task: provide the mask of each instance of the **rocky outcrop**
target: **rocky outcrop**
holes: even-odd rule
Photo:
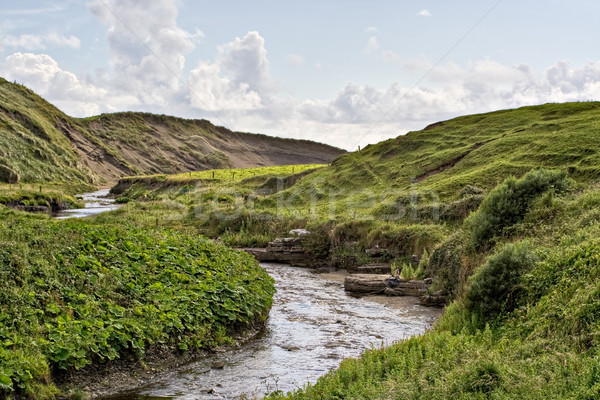
[[[287,263],[293,266],[299,267],[322,266],[308,259],[306,255],[306,250],[303,245],[302,241],[303,237],[310,235],[310,232],[304,229],[294,229],[289,232],[290,237],[282,238],[278,238],[268,243],[267,248],[241,248],[237,250],[244,251],[254,256],[258,261]]]

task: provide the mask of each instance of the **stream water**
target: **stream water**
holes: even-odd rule
[[[387,345],[407,337],[424,333],[439,316],[442,310],[420,306],[415,298],[374,296],[365,298],[355,298],[345,293],[343,287],[343,273],[321,274],[280,264],[263,263],[262,265],[276,281],[277,292],[266,328],[261,334],[239,348],[196,360],[159,376],[152,384],[127,392],[104,398],[105,400],[196,399],[236,399],[242,394],[252,397],[261,397],[267,392],[278,390],[286,392],[301,387],[308,382],[314,383],[318,377],[337,367],[344,358],[359,356],[365,349]],[[214,369],[216,363],[224,368]]]
[[[299,388],[309,382],[314,383],[320,376],[337,367],[344,358],[357,357],[366,349],[391,344],[395,341],[423,333],[440,315],[442,310],[420,306],[416,298],[373,296],[358,298],[348,295],[343,288],[344,272],[319,274],[306,269],[295,268],[282,264],[261,263],[275,280],[277,291],[266,327],[259,335],[238,348],[198,359],[162,374],[150,384],[125,392],[103,398],[103,400],[152,400],[169,399],[192,400],[235,399],[244,394],[249,398],[259,398],[268,392],[279,390],[286,392]],[[105,197],[109,193],[108,189],[82,195],[86,208],[62,211],[57,219],[85,217],[116,209],[114,201]],[[218,363],[220,368],[212,368]]]
[[[109,194],[109,189],[103,189],[101,190],[81,195],[85,204],[85,208],[77,209],[69,209],[59,212],[56,216],[57,219],[80,218],[95,215],[106,211],[110,211],[118,208],[119,206],[113,199],[105,197]]]

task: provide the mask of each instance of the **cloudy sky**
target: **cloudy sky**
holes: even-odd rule
[[[317,140],[351,150],[455,116],[540,103],[600,99],[600,2],[595,0],[481,0],[477,1],[419,0],[236,0],[94,0],[14,1],[0,0],[0,76],[30,87],[70,115],[80,117],[107,112],[133,110],[168,114],[189,118],[205,118],[230,129]]]

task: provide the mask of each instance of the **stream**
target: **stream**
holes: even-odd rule
[[[308,269],[294,268],[284,264],[260,263],[274,279],[277,291],[265,329],[255,337],[238,348],[206,356],[159,375],[151,384],[103,398],[102,400],[156,400],[169,399],[192,400],[235,399],[243,395],[247,398],[260,398],[266,393],[278,390],[285,392],[300,388],[308,382],[313,383],[321,376],[338,366],[344,358],[357,357],[366,349],[383,346],[424,332],[429,329],[441,314],[443,310],[421,306],[415,297],[398,297],[370,296],[357,298],[345,293],[343,286],[345,271],[319,274]],[[58,219],[86,217],[119,208],[112,199],[107,199],[108,189],[82,195],[86,204],[84,209],[65,210],[57,215]]]
[[[391,344],[395,341],[423,333],[441,315],[441,310],[420,306],[416,298],[374,296],[355,298],[343,292],[343,272],[320,274],[282,264],[260,263],[275,280],[277,291],[266,327],[262,333],[239,348],[216,354],[193,361],[159,376],[152,384],[140,387],[134,390],[103,398],[103,400],[144,400],[175,399],[190,400],[235,399],[244,394],[249,398],[259,398],[268,392],[280,390],[285,392],[299,388],[308,382],[315,383],[318,377],[337,367],[344,358],[359,356],[366,349]],[[210,368],[220,363],[219,369]]]
[[[77,209],[70,209],[64,210],[56,214],[55,219],[80,218],[90,216],[117,209],[119,205],[115,203],[114,199],[105,197],[110,193],[108,188],[93,192],[79,195],[85,203],[85,208]]]

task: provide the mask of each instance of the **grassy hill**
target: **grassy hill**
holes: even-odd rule
[[[276,138],[263,135],[235,132],[216,126],[205,120],[189,120],[162,115],[127,112],[102,115],[90,118],[80,119],[68,116],[24,86],[12,83],[0,78],[0,182],[59,182],[96,184],[104,182],[113,182],[125,175],[186,172],[214,168],[320,163],[325,163],[344,152],[339,149],[310,141]]]
[[[230,181],[212,181],[190,187],[180,196],[181,187],[194,182],[183,180],[177,185],[174,178],[163,179],[164,184],[149,181],[145,189],[137,185],[134,193],[124,193],[124,197],[135,199],[142,196],[147,200],[175,199],[189,207],[198,202],[216,217],[236,212],[237,226],[243,226],[248,238],[247,244],[254,242],[252,236],[265,238],[283,234],[289,226],[317,227],[330,226],[328,237],[335,242],[360,242],[355,252],[360,253],[365,247],[379,245],[400,249],[396,253],[403,256],[420,255],[425,248],[429,251],[472,211],[476,209],[489,191],[509,176],[521,176],[530,170],[542,167],[563,170],[580,185],[588,185],[600,180],[600,102],[580,103],[549,104],[461,117],[431,125],[424,129],[366,147],[362,151],[341,155],[328,166],[292,179],[290,171],[273,175],[258,176],[235,183]],[[178,223],[200,225],[210,235],[228,234],[215,228],[224,224],[206,219],[206,215],[199,221],[188,215],[177,219]],[[226,190],[243,205],[243,213],[231,203],[216,200],[214,194]]]
[[[416,267],[415,257],[423,268],[421,274],[434,279],[433,290],[441,290],[453,299],[442,319],[432,331],[385,348],[368,351],[359,359],[345,360],[338,369],[291,394],[272,393],[269,399],[491,399],[596,399],[600,397],[600,288],[599,273],[600,195],[600,102],[539,105],[457,118],[338,157],[329,165],[299,175],[288,171],[272,175],[258,175],[239,180],[218,179],[195,184],[173,177],[138,181],[122,194],[132,201],[114,214],[98,217],[102,221],[120,220],[147,227],[158,221],[166,226],[197,229],[232,245],[260,245],[291,228],[307,227],[313,233],[304,243],[315,260],[326,259],[339,266],[341,260],[355,259],[360,263],[369,262],[364,249],[375,246],[388,250],[388,259],[402,268]]]

